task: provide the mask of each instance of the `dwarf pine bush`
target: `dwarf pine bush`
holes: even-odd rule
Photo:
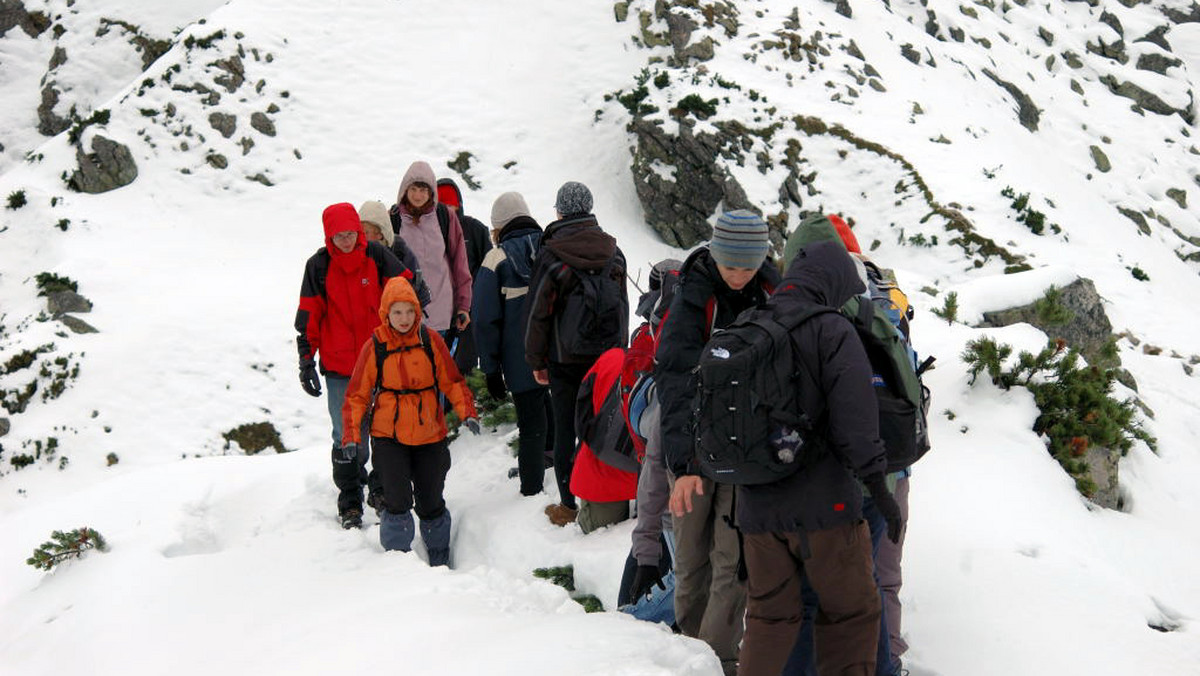
[[[87,550],[94,549],[103,552],[107,551],[108,547],[103,537],[93,529],[86,526],[66,532],[60,531],[52,531],[51,540],[44,543],[36,549],[26,563],[38,569],[49,571],[62,562],[74,558],[81,558]]]

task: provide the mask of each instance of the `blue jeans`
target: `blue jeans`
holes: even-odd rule
[[[802,623],[791,654],[781,676],[816,676],[814,641],[814,623],[819,600],[805,575],[802,579],[802,590],[803,606]],[[883,603],[880,625],[880,633],[876,658],[876,676],[892,676],[899,673],[900,661],[892,659],[886,617],[886,603]],[[867,521],[871,537],[873,555],[877,554],[881,542],[886,533],[887,527],[886,521],[869,496],[863,496],[863,517]],[[875,580],[878,586],[878,574]]]
[[[342,441],[343,426],[342,419],[342,409],[349,382],[350,377],[329,373],[325,373],[325,379],[328,410],[331,418],[333,444],[340,448]]]

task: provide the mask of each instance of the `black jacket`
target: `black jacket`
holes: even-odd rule
[[[774,483],[739,487],[737,498],[737,519],[740,530],[751,533],[824,529],[861,519],[862,490],[856,478],[884,472],[886,465],[885,449],[878,433],[878,414],[871,382],[871,368],[864,349],[850,321],[839,313],[823,313],[799,325],[792,331],[793,347],[806,372],[813,375],[820,388],[808,388],[801,393],[801,406],[813,419],[822,420],[830,452],[813,466]],[[839,243],[819,242],[800,250],[787,272],[773,299],[782,309],[812,304],[838,308],[865,288],[849,255]]]
[[[725,284],[707,247],[702,247],[691,254],[680,271],[681,280],[661,327],[655,357],[655,382],[661,409],[662,446],[667,467],[676,476],[701,473],[694,458],[694,440],[693,403],[696,386],[694,370],[698,363],[702,349],[714,329],[727,327],[743,311],[764,302],[779,280],[778,272],[770,260],[765,261],[756,275],[743,289],[735,291]]]

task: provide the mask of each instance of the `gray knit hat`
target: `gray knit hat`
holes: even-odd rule
[[[362,204],[358,210],[359,219],[365,224],[370,222],[380,229],[386,246],[391,247],[394,240],[394,234],[386,206],[379,200],[370,200]]]
[[[724,213],[717,220],[709,246],[711,256],[718,264],[728,267],[756,269],[762,265],[769,251],[769,241],[767,225],[758,215],[747,210],[740,209]]]
[[[514,191],[502,193],[494,202],[491,211],[491,223],[493,228],[501,229],[517,217],[531,217],[529,209],[522,195]]]
[[[574,181],[570,181],[563,184],[557,192],[555,207],[560,217],[591,213],[593,205],[593,198],[591,192],[584,184]]]

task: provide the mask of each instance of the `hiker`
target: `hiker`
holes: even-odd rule
[[[388,211],[394,233],[403,238],[420,262],[423,280],[428,286],[431,300],[426,310],[428,327],[437,331],[453,345],[453,335],[448,333],[452,328],[455,334],[465,330],[470,322],[471,294],[471,278],[467,263],[466,250],[461,226],[454,210],[438,203],[434,189],[436,182],[432,168],[425,161],[415,161],[407,170],[400,184],[396,202]]]
[[[414,274],[413,284],[423,308],[427,306],[430,300],[428,287],[424,282],[420,269],[419,261],[405,242],[403,238],[393,233],[387,211],[387,207],[379,200],[369,200],[360,205],[358,213],[367,241],[382,242]]]
[[[629,309],[625,278],[626,261],[614,238],[602,230],[592,212],[593,200],[590,190],[580,182],[565,182],[556,193],[556,220],[546,227],[535,261],[524,323],[525,358],[539,384],[549,385],[554,421],[554,467],[560,502],[547,506],[545,511],[551,522],[561,526],[574,521],[578,505],[569,487],[576,442],[575,425],[575,403],[582,378],[601,353],[612,347],[624,347],[627,339]]]
[[[878,414],[867,353],[849,320],[836,312],[824,312],[801,323],[790,332],[796,359],[811,386],[799,389],[800,409],[818,422],[815,436],[804,443],[823,443],[828,449],[793,474],[769,483],[737,487],[737,522],[744,539],[744,557],[748,574],[746,624],[739,676],[780,675],[796,639],[802,608],[802,579],[807,579],[820,599],[815,623],[815,658],[819,674],[875,674],[882,604],[873,574],[869,528],[862,518],[861,478],[886,522],[889,539],[898,540],[901,528],[899,507],[885,485],[886,452],[879,435]],[[799,249],[772,301],[779,316],[794,315],[811,306],[838,308],[865,289],[852,259],[841,244],[823,240]],[[782,429],[775,448],[799,454],[799,440]]]
[[[440,391],[463,417],[463,423],[475,436],[480,433],[473,398],[441,335],[422,326],[420,305],[412,286],[406,279],[394,279],[385,286],[378,308],[380,323],[359,350],[343,406],[343,443],[340,451],[348,460],[362,456],[367,441],[360,426],[369,417],[369,436],[374,449],[373,465],[379,470],[385,499],[380,517],[380,541],[385,551],[410,551],[414,534],[413,503],[431,567],[449,565],[451,517],[443,497],[446,476],[451,464],[444,411],[438,400]]]
[[[339,491],[337,502],[339,520],[343,528],[359,528],[362,524],[362,491],[368,480],[365,468],[366,452],[357,463],[344,460],[340,448],[342,437],[342,405],[357,351],[380,321],[376,310],[386,281],[395,277],[413,278],[413,273],[382,244],[367,241],[358,214],[348,202],[327,206],[322,215],[326,244],[306,261],[295,324],[299,357],[300,381],[305,392],[314,397],[321,397],[322,391],[316,360],[319,352],[320,373],[324,375],[329,413],[332,424],[332,470],[334,482]]]
[[[465,244],[468,270],[473,282],[488,251],[492,249],[493,244],[489,228],[478,220],[464,213],[463,196],[456,182],[450,178],[441,178],[436,182],[437,202],[445,205],[455,212],[460,224]],[[464,376],[479,366],[474,334],[470,331],[462,331],[459,336],[459,344],[455,354],[455,360]]]
[[[655,380],[660,407],[662,443],[671,486],[670,507],[676,544],[675,617],[681,633],[706,641],[717,654],[727,675],[736,670],[745,598],[745,585],[736,578],[739,556],[738,535],[727,520],[732,513],[734,489],[701,476],[695,456],[692,409],[696,367],[703,347],[714,330],[728,326],[743,311],[764,302],[780,278],[774,264],[767,259],[769,244],[767,225],[757,214],[746,210],[733,210],[718,217],[710,243],[690,254],[680,273],[680,283],[661,328],[656,354]]]
[[[884,604],[875,675],[892,676],[903,673],[901,657],[908,647],[901,634],[901,606],[898,594],[902,582],[901,563],[908,511],[907,499],[911,467],[887,472],[887,486],[900,508],[902,529],[900,539],[895,542],[884,536],[886,521],[868,491],[863,495],[863,513],[870,530],[875,576]],[[839,241],[856,261],[860,277],[868,286],[868,292],[882,282],[883,273],[862,251],[849,225],[837,214],[817,215],[804,219],[788,239],[785,249],[785,260],[790,260],[800,248],[817,241]],[[811,676],[816,673],[813,652],[813,625],[819,600],[809,585],[805,584],[803,590],[805,602],[801,629],[783,676]],[[907,342],[910,310],[901,291],[904,308],[896,308],[894,324]]]
[[[570,482],[570,490],[579,503],[576,521],[584,535],[630,518],[629,502],[636,497],[640,465],[626,421],[621,379],[626,353],[622,347],[613,347],[601,354],[585,375],[579,388],[576,403],[575,425],[578,441]]]
[[[491,208],[491,221],[497,246],[487,253],[475,277],[472,304],[474,342],[479,346],[479,362],[486,379],[487,389],[492,398],[502,402],[511,391],[517,417],[518,435],[518,472],[521,495],[532,496],[542,493],[546,467],[546,450],[552,442],[552,426],[548,388],[535,380],[531,368],[524,358],[524,326],[522,322],[534,257],[542,238],[542,229],[533,218],[522,195],[516,192],[506,192],[497,197]]]

